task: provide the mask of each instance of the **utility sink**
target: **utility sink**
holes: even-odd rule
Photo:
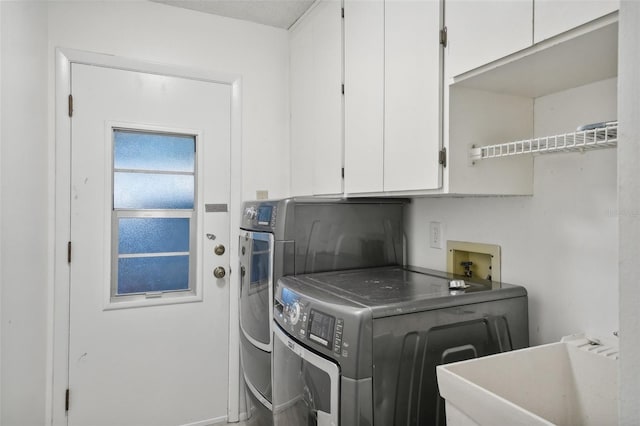
[[[618,349],[586,338],[582,334],[563,338],[561,342],[518,350],[471,360],[437,366],[437,376],[440,394],[446,400],[447,426],[478,425],[586,425],[601,426],[617,424],[618,389],[617,385]]]

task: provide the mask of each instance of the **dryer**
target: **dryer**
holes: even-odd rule
[[[435,370],[436,365],[497,353],[528,346],[528,305],[526,289],[520,286],[488,281],[467,281],[467,289],[449,290],[450,280],[462,277],[420,268],[395,266],[285,277],[280,278],[274,288],[273,411],[275,425],[340,425],[347,426],[428,425],[445,424],[444,404],[438,393]]]
[[[239,270],[241,363],[246,392],[247,414],[251,425],[268,426],[272,424],[271,408],[272,388],[272,339],[273,285],[281,276],[387,265],[401,265],[404,261],[403,208],[408,200],[396,199],[358,199],[288,198],[277,200],[249,201],[244,203],[239,239]]]

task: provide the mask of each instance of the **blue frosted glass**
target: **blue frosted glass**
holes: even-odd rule
[[[194,175],[182,175],[115,172],[114,177],[114,208],[119,209],[194,209]]]
[[[117,294],[119,295],[160,291],[181,290],[187,290],[189,287],[189,256],[183,256],[152,257],[138,258],[124,258],[118,259],[118,283]]]
[[[195,137],[189,136],[148,133],[114,130],[114,168],[121,169],[190,172],[194,172],[195,148]]]
[[[158,253],[185,252],[189,252],[190,219],[186,218],[119,218],[119,254]]]

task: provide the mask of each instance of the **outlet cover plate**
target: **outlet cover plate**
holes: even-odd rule
[[[442,242],[442,226],[440,222],[430,222],[429,227],[429,242],[431,248],[439,249],[443,249]]]

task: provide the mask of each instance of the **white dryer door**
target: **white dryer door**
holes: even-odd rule
[[[278,325],[274,323],[275,335],[273,353],[273,412],[275,425],[304,425],[339,426],[339,383],[340,375],[338,365],[310,351],[284,333]]]

